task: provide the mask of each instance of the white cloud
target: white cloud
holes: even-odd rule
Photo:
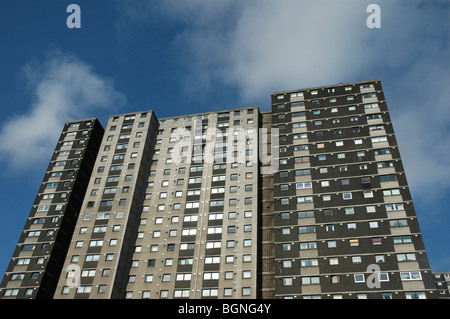
[[[375,2],[381,7],[381,29],[370,29],[365,25],[368,14],[365,8],[374,1],[334,0],[319,0],[309,1],[287,0],[279,1],[269,0],[222,1],[216,3],[208,0],[186,1],[182,2],[170,0],[160,6],[133,7],[140,14],[134,17],[141,23],[147,19],[152,21],[159,14],[158,22],[167,21],[182,27],[173,40],[188,73],[186,83],[187,90],[190,94],[221,89],[212,85],[225,84],[238,88],[240,104],[245,105],[269,105],[268,92],[330,84],[380,78],[383,82],[411,187],[414,190],[422,190],[425,184],[429,192],[417,192],[417,196],[431,200],[436,196],[444,196],[445,189],[450,187],[449,159],[450,155],[449,114],[448,102],[449,64],[448,31],[448,3],[444,0],[433,1],[413,0],[406,2],[379,0]],[[127,1],[124,6],[132,7]]]
[[[370,1],[332,0],[307,1],[289,0],[277,1],[273,0],[213,1],[206,0],[184,1],[167,0],[156,4],[138,0],[139,1],[122,1],[119,5],[120,16],[118,24],[120,30],[135,30],[147,24],[174,26],[176,33],[173,37],[173,50],[179,52],[179,67],[184,69],[185,91],[192,95],[211,90],[216,90],[218,85],[227,85],[238,88],[240,104],[268,105],[267,92],[343,82],[354,81],[361,71],[368,69],[367,61],[374,61],[373,54],[365,55],[372,37],[366,26],[366,8]]]
[[[153,23],[165,23],[181,27],[173,40],[174,47],[180,54],[181,65],[187,70],[186,86],[188,93],[205,91],[212,88],[211,84],[223,83],[238,87],[242,104],[260,102],[262,95],[268,101],[267,92],[291,88],[295,88],[347,81],[351,81],[367,61],[360,54],[366,49],[358,46],[367,36],[366,17],[366,5],[351,0],[337,1],[333,0],[311,1],[286,0],[280,1],[269,0],[219,1],[199,0],[182,2],[170,0],[156,6],[140,1],[122,3],[125,18],[120,20],[141,25],[147,19]]]
[[[27,82],[27,87],[31,90],[33,97],[29,110],[24,114],[15,115],[3,124],[0,133],[0,150],[3,160],[7,161],[9,167],[31,168],[33,164],[36,164],[48,159],[49,155],[54,148],[64,123],[67,121],[96,116],[92,111],[107,107],[124,105],[125,97],[114,89],[111,80],[96,74],[89,65],[70,55],[64,55],[60,53],[54,53],[43,63],[34,62],[25,66],[23,71]]]
[[[233,33],[233,44],[231,54],[229,58],[230,67],[223,75],[228,79],[240,84],[243,100],[248,101],[256,99],[267,92],[343,82],[351,77],[355,69],[360,69],[363,64],[360,54],[360,49],[355,44],[361,42],[361,33],[354,30],[364,30],[365,18],[364,6],[356,5],[347,1],[316,1],[312,2],[294,1],[274,1],[266,0],[253,2],[254,6],[247,6],[243,12]]]

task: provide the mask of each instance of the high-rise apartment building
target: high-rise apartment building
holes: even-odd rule
[[[270,264],[265,277],[271,277],[270,284],[264,287],[262,296],[286,298],[434,298],[430,269],[395,136],[380,81],[370,81],[282,92],[272,94],[272,128],[278,128],[280,133],[279,170],[273,177],[273,213],[265,216],[270,219],[263,227],[263,233],[267,233],[267,240],[272,246],[271,257],[262,261]]]
[[[84,186],[76,190],[52,190],[45,179],[0,289],[0,298],[118,298],[139,299],[206,298],[292,298],[296,299],[317,298],[438,298],[380,81],[374,80],[276,93],[272,94],[272,111],[261,112],[257,107],[251,107],[158,119],[152,111],[110,116],[104,135],[95,119],[67,123],[59,143],[68,147],[75,137],[86,142],[75,151],[78,161],[89,167],[69,179]],[[60,185],[67,172],[79,172],[67,166],[72,150],[59,150],[59,144],[46,175],[55,177]],[[41,252],[42,245],[56,246],[46,235],[65,234],[58,250]],[[62,228],[64,223],[49,224],[52,218],[66,216],[71,227]],[[69,199],[61,212],[60,197],[64,198],[76,198],[68,216]],[[45,266],[47,260],[54,260],[55,267]]]
[[[1,284],[1,298],[52,298],[55,292],[56,285],[61,273],[72,236],[91,175],[103,134],[103,128],[97,119],[88,119],[83,121],[69,122],[65,124],[38,192],[5,275]]]

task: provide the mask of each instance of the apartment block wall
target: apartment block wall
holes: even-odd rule
[[[188,116],[161,119],[146,194],[127,291],[126,298],[140,299],[145,298],[257,298],[257,262],[258,166],[254,156],[257,152],[257,132],[259,124],[259,113],[257,107]],[[241,160],[231,158],[240,147],[245,153]]]
[[[46,298],[52,298],[61,272],[74,227],[76,223],[103,134],[104,130],[97,119],[88,119],[86,120],[66,123],[61,134],[23,230],[1,285],[0,294],[1,298],[31,298],[35,299]]]
[[[419,298],[432,297],[431,273],[389,114],[380,81],[370,81],[272,94],[272,126],[280,128],[280,170],[274,177],[275,260],[276,278],[276,297],[285,298]],[[369,267],[380,267],[379,288],[373,289],[368,286],[367,279],[373,274]]]
[[[263,174],[261,177],[261,219],[260,223],[261,227],[261,283],[260,287],[261,293],[261,298],[266,299],[273,299],[275,296],[275,275],[276,271],[275,264],[275,247],[274,210],[274,174]],[[267,130],[267,139],[263,141],[267,146],[267,155],[271,157],[276,155],[271,153],[272,147],[271,140],[272,134],[271,130],[272,126],[272,112],[262,112],[262,128]],[[270,161],[261,165],[264,167],[270,166],[272,162]],[[274,160],[278,161],[280,159],[276,158]]]
[[[155,138],[158,127],[158,123],[152,111],[126,114],[110,117],[94,168],[94,173],[91,177],[79,219],[74,232],[64,266],[54,298],[94,298],[98,299],[115,298],[124,298],[125,287],[128,279],[128,272],[131,265],[131,259],[145,193],[145,188],[151,161],[151,155],[154,150]]]

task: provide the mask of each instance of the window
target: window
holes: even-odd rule
[[[418,272],[400,272],[400,277],[402,281],[417,280],[422,280],[420,271],[416,271]]]
[[[306,133],[302,133],[300,134],[294,134],[293,137],[294,140],[299,139],[305,139],[307,138],[307,134]],[[286,148],[284,148],[284,153],[286,150]],[[281,149],[280,147],[280,151],[281,153]]]
[[[378,263],[384,263],[385,261],[385,255],[375,255],[375,262]]]
[[[396,236],[392,237],[393,239],[393,243],[396,244],[412,243],[412,241],[411,236],[405,235],[407,236]]]
[[[183,229],[182,232],[182,236],[189,236],[196,235],[196,228],[192,228],[190,229]]]
[[[108,177],[107,180],[108,184],[110,182],[118,182],[120,178],[119,176],[115,176],[111,177]]]
[[[310,160],[308,156],[304,156],[306,157],[296,157],[295,159],[295,163],[308,163]]]
[[[339,265],[339,259],[336,257],[331,257],[333,258],[329,258],[329,264],[332,265]]]
[[[357,239],[350,239],[349,242],[350,246],[353,247],[359,246],[359,240]]]
[[[223,213],[210,213],[208,219],[211,220],[222,220],[223,218]],[[196,215],[195,217],[197,217]]]
[[[303,92],[297,92],[295,93],[291,93],[290,96],[292,98],[302,98],[303,96]]]
[[[291,115],[292,118],[297,117],[305,117],[306,115],[307,114],[303,111],[304,112],[293,112]]]
[[[309,169],[299,169],[301,170],[296,170],[295,173],[296,176],[310,175],[311,174],[311,170]],[[280,172],[280,177],[287,177],[288,175],[288,173],[286,172]],[[286,175],[282,176],[282,173],[286,173]]]
[[[209,256],[205,257],[205,264],[219,264],[220,262],[220,256]]]
[[[378,228],[378,222],[376,221],[370,221],[369,224],[369,228],[374,229],[374,228]]]
[[[354,277],[354,282],[357,283],[364,283],[365,281],[364,274],[355,274]]]
[[[297,203],[312,203],[313,201],[313,197],[311,196],[299,196],[301,197],[297,197]]]
[[[400,195],[400,190],[398,189],[389,189],[387,190],[383,190],[383,196],[391,196]]]
[[[307,285],[320,284],[320,277],[316,276],[312,277],[302,277],[301,279],[302,285]]]
[[[406,253],[402,254],[397,254],[397,261],[401,262],[406,261],[416,261],[416,255],[413,253]]]
[[[106,206],[112,206],[113,202],[112,200],[108,200],[104,201],[101,201],[100,205],[101,207]]]
[[[310,182],[304,182],[302,183],[296,183],[296,189],[308,189],[312,188],[312,183]]]
[[[223,193],[225,192],[225,188],[223,187],[219,188],[214,188],[211,191],[211,193],[215,193],[213,192],[216,191],[216,193]],[[238,187],[236,186],[230,186],[229,192],[232,193],[236,193],[238,189]]]
[[[387,142],[388,140],[387,141],[387,136],[381,136],[379,137],[375,137],[371,138],[372,143],[374,143]]]
[[[407,220],[405,219],[400,219],[396,220],[390,220],[389,223],[390,227],[403,227],[408,226]]]
[[[377,237],[376,238],[372,238],[372,244],[375,245],[381,245],[382,243],[381,238]]]
[[[333,216],[333,209],[324,209],[323,212],[324,216]]]
[[[222,206],[224,205],[224,201],[222,200],[212,200],[214,201],[210,201],[210,206]]]
[[[363,193],[363,197],[366,198],[373,198],[374,196],[373,191],[371,190],[364,190]]]
[[[117,150],[122,149],[127,149],[128,145],[129,144],[118,144],[116,147],[116,149],[119,149]]]
[[[401,204],[391,204],[385,205],[386,211],[395,211],[402,210],[404,209],[403,204],[399,203]]]
[[[39,205],[37,210],[38,212],[43,211],[49,211],[50,207],[50,205],[41,205],[40,207]]]
[[[315,242],[301,242],[299,245],[300,250],[304,250],[317,249],[317,243]]]
[[[332,276],[331,277],[331,282],[334,284],[339,284],[341,281],[340,275],[334,275]]]
[[[362,97],[364,99],[370,98],[374,98],[376,97],[376,93],[366,93],[368,94],[363,94]]]
[[[116,189],[115,187],[113,188],[105,188],[104,190],[104,194],[114,194],[116,193]]]
[[[408,299],[426,299],[426,297],[425,292],[405,292],[405,298]]]
[[[385,256],[383,255],[375,255],[375,262],[378,263],[384,263],[385,261]]]
[[[314,233],[315,231],[315,226],[300,226],[299,228],[299,232],[300,234],[307,233]]]
[[[252,240],[250,239],[244,239],[243,244],[244,247],[251,247],[252,245]]]
[[[283,279],[283,286],[292,286],[293,284],[293,278],[291,277],[286,277],[284,278]]]

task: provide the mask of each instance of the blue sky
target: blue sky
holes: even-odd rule
[[[0,173],[2,184],[0,217],[0,274],[4,273],[23,227],[64,122],[97,116],[105,126],[109,115],[151,109],[160,117],[256,105],[269,110],[270,92],[381,78],[429,258],[433,271],[450,271],[449,223],[450,183],[450,114],[449,25],[450,3],[446,0],[421,1],[351,0],[228,0],[173,0],[155,1],[133,0],[17,0],[0,2],[0,140]],[[381,29],[369,29],[366,24],[367,5],[377,3],[381,10]],[[81,29],[68,29],[66,7],[73,2],[81,7]]]

